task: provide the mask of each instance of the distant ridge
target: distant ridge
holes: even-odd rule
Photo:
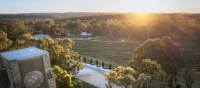
[[[60,19],[65,18],[72,18],[81,17],[96,16],[108,15],[117,14],[115,13],[99,13],[83,12],[69,12],[65,13],[28,13],[12,14],[0,14],[0,19],[45,19],[49,18],[53,19],[56,18],[62,18]]]

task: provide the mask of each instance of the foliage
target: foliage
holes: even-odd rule
[[[9,49],[10,45],[11,47],[12,42],[9,38],[8,40],[7,34],[5,32],[1,31],[0,32],[0,51],[6,50]]]
[[[112,64],[109,64],[108,68],[111,69],[112,69]]]
[[[106,67],[105,66],[104,62],[102,62],[102,68]]]
[[[96,66],[99,66],[99,63],[97,59],[95,62]]]
[[[159,73],[163,73],[160,63],[159,65],[157,61],[154,61],[150,59],[143,59],[141,64],[139,68],[138,66],[138,71],[139,69],[140,73],[152,74]]]
[[[185,80],[186,83],[185,83],[187,87],[188,88],[192,88],[192,86],[195,81],[195,80],[199,79],[198,76],[197,71],[194,69],[186,69],[186,71],[185,69],[181,75]]]
[[[28,31],[23,29],[28,29],[34,34],[42,33],[44,34],[48,34],[53,37],[74,36],[75,33],[75,37],[76,36],[80,34],[80,32],[84,31],[91,32],[93,36],[100,36],[101,38],[108,39],[112,39],[119,40],[123,39],[128,40],[136,40],[143,41],[150,38],[169,36],[178,41],[183,41],[188,43],[191,41],[199,42],[200,35],[199,37],[200,31],[199,32],[200,25],[199,27],[200,22],[197,14],[149,14],[149,18],[142,21],[145,21],[143,22],[138,21],[138,14],[132,14],[128,13],[130,14],[119,14],[107,15],[87,17],[82,17],[67,19],[45,19],[39,20],[35,19],[31,20],[25,20],[27,19],[14,21],[8,20],[2,20],[1,19],[0,24],[2,28],[6,28],[4,30],[7,34],[9,31],[13,31],[11,34],[15,36],[10,36],[10,38],[15,39],[16,36],[20,36],[17,34],[21,34],[22,33],[17,31],[21,30],[25,30],[23,32]]]
[[[11,49],[16,49],[28,47],[33,43],[32,38],[32,36],[28,33],[24,33],[26,34],[22,34],[21,37],[20,37],[15,40],[10,48]]]
[[[56,80],[57,88],[97,88],[93,86],[77,79],[75,78],[74,77],[74,76],[67,72],[67,71],[56,65],[53,67],[53,69],[54,75]]]
[[[37,39],[33,39],[34,42],[35,40],[36,46],[40,48],[48,51],[50,55],[52,64],[54,65],[58,65],[64,69],[74,74],[76,74],[83,66],[79,61],[78,63],[79,54],[76,52],[75,52],[69,48],[63,48],[59,43],[55,41],[51,38],[50,37],[48,38]],[[66,43],[67,45],[67,42]]]
[[[134,53],[133,53],[131,65],[134,67],[137,67],[138,63],[140,63],[145,58],[153,58],[151,59],[155,60],[162,65],[163,69],[167,74],[168,85],[171,87],[173,87],[175,85],[176,81],[176,77],[178,73],[179,72],[183,69],[184,65],[184,61],[182,56],[180,52],[176,42],[169,37],[164,37],[160,39],[158,38],[146,40],[145,42],[141,44],[136,48],[134,49]],[[153,68],[152,70],[154,70]]]
[[[179,41],[184,41],[188,43],[190,42],[188,41],[199,41],[200,35],[199,37],[200,31],[199,32],[200,25],[199,27],[200,22],[198,18],[198,15],[186,14],[150,14],[148,18],[142,21],[143,22],[139,21],[138,23],[138,14],[116,14],[114,15],[108,15],[93,17],[82,17],[70,19],[61,19],[55,20],[55,23],[62,25],[61,27],[64,28],[65,32],[72,34],[80,34],[81,31],[85,31],[90,32],[95,36],[100,36],[105,39],[112,39],[119,40],[123,39],[128,40],[138,40],[143,41],[150,38],[169,36]],[[150,19],[150,21],[145,21],[145,20]]]
[[[159,64],[155,61],[148,59],[144,59],[137,68],[127,67],[120,66],[112,70],[106,74],[106,76],[109,81],[110,82],[126,88],[130,87],[137,88],[168,88],[166,80],[165,72],[162,69],[161,65]]]
[[[86,64],[87,60],[86,57],[83,57],[83,62],[85,62]]]
[[[7,33],[9,39],[13,40],[14,41],[20,37],[22,36],[20,35],[22,35],[29,32],[30,31],[28,27],[26,25],[26,21],[21,20],[18,20],[14,21],[5,21],[4,23],[4,20],[0,26],[0,30],[5,31],[3,32]]]
[[[146,41],[137,47],[134,51],[132,59],[132,65],[142,61],[143,59],[147,58],[151,58],[157,61],[163,66],[165,71],[168,73],[175,75],[176,74],[180,71],[184,64],[184,62],[179,50],[179,48],[175,45],[176,43],[169,37],[164,37],[161,39],[157,38],[153,39],[146,40]]]
[[[106,74],[107,79],[111,82],[116,84],[120,86],[125,86],[123,87],[128,88],[130,86],[134,86],[134,85],[136,81],[135,75],[137,74],[135,70],[133,68],[129,67],[126,67],[120,66],[107,73]]]
[[[54,66],[53,69],[53,71],[55,75],[56,80],[57,88],[73,88],[72,79],[72,75],[68,73],[66,73],[68,72],[64,70],[58,66]]]
[[[70,38],[67,38],[63,39],[57,39],[59,44],[61,45],[66,49],[72,49],[74,46],[74,40],[73,42]]]
[[[89,64],[93,64],[93,59],[90,59],[89,62]]]
[[[149,59],[143,59],[141,63],[137,69],[138,72],[140,72],[140,76],[139,74],[137,81],[139,82],[138,85],[139,83],[141,87],[141,83],[144,84],[146,85],[144,86],[150,86],[152,88],[166,88],[167,86],[166,78],[166,74],[163,70],[160,64],[156,61]]]

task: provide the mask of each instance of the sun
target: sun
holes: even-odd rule
[[[151,26],[151,24],[154,22],[155,18],[154,14],[150,13],[132,13],[127,15],[125,20],[128,21],[128,22],[136,27],[140,27]]]

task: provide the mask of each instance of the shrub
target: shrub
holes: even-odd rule
[[[106,67],[105,66],[104,62],[102,62],[102,68]]]
[[[72,75],[71,74],[67,74],[69,73],[58,66],[55,65],[53,68],[54,75],[56,79],[57,88],[73,88],[72,79]]]
[[[85,62],[87,62],[86,57],[83,57],[83,62],[87,63]]]
[[[98,60],[96,60],[96,66],[100,65],[99,64]]]
[[[90,58],[89,64],[92,64],[93,62],[92,58],[91,60]]]
[[[109,69],[112,69],[112,64],[109,64]]]

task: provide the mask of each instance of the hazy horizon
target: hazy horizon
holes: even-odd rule
[[[17,14],[15,15],[20,14],[52,14],[50,13],[55,14],[53,13],[58,14],[73,13],[88,13],[88,14],[92,13],[90,14],[95,13],[93,14],[97,13],[108,14],[113,14],[111,13],[116,14],[128,14],[129,13],[133,14],[142,13],[140,12],[80,12],[76,11],[78,12],[25,12],[13,13],[0,13],[0,14],[4,15],[5,14],[5,15],[7,14],[10,15],[8,14],[13,15]],[[200,12],[149,12],[147,13],[154,14],[200,14]]]
[[[52,1],[48,0],[5,0],[0,2],[0,13],[3,14],[9,14],[28,13],[57,13],[76,12],[99,12],[106,13],[110,12],[112,13],[114,12],[119,13],[123,13],[134,12],[132,13],[143,12],[162,13],[200,13],[200,4],[199,6],[200,1],[194,0],[189,0],[191,1],[185,0],[139,0],[141,1],[125,0],[122,1],[110,0],[105,1],[101,0],[56,0]]]

